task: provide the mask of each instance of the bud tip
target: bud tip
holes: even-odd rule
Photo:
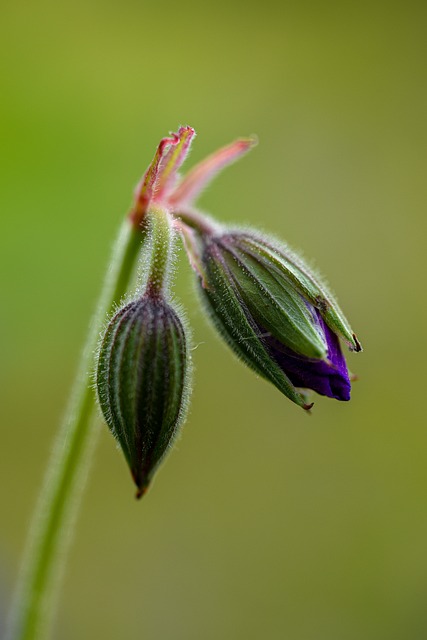
[[[149,486],[148,484],[146,485],[141,486],[143,487],[138,487],[135,497],[138,500],[140,500],[146,493],[148,490]]]
[[[313,402],[309,404],[304,404],[302,408],[310,415],[311,415],[311,411],[310,411],[314,404],[314,402]]]
[[[357,338],[357,337],[353,332],[353,337],[355,345],[355,350],[356,352],[360,352],[363,350],[361,345]]]

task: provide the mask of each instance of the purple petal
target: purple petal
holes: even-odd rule
[[[264,339],[271,354],[284,372],[296,387],[310,389],[322,395],[344,401],[349,400],[351,387],[347,366],[340,346],[339,339],[325,323],[319,313],[315,310],[318,322],[327,342],[329,363],[318,359],[309,359],[294,352],[283,345],[277,340],[271,336]]]

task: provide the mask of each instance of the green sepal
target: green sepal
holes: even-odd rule
[[[341,336],[353,351],[361,351],[361,346],[349,323],[345,317],[336,300],[326,285],[305,265],[304,261],[284,244],[252,233],[239,232],[235,233],[226,234],[235,240],[237,245],[243,252],[264,264],[273,274],[275,270],[280,278],[285,277],[295,288],[298,292],[317,308],[325,321],[334,333]]]
[[[138,498],[145,492],[154,474],[174,440],[185,413],[189,370],[189,357],[187,341],[182,323],[174,309],[161,298],[151,298],[147,296],[130,303],[116,313],[107,328],[100,347],[97,374],[97,391],[102,412],[110,429],[120,444],[138,489]]]
[[[319,330],[311,312],[301,295],[287,278],[281,278],[262,261],[236,248],[224,250],[224,257],[246,304],[257,324],[261,326],[284,345],[301,355],[311,358],[326,359],[328,348],[323,335]]]
[[[270,355],[264,345],[255,321],[247,310],[232,276],[226,264],[221,264],[216,260],[205,257],[204,261],[206,278],[205,288],[200,284],[199,291],[212,320],[216,328],[238,357],[258,374],[272,383],[286,396],[295,403],[305,409],[310,408],[305,399],[297,390],[275,361]]]

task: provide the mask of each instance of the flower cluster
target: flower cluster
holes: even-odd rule
[[[120,444],[138,489],[137,496],[143,495],[160,463],[169,449],[185,417],[191,369],[186,322],[170,297],[170,279],[174,237],[180,234],[196,278],[201,300],[216,329],[238,357],[258,374],[272,383],[287,397],[306,411],[311,409],[310,392],[345,401],[350,399],[351,378],[341,348],[341,340],[353,351],[361,351],[361,346],[332,294],[318,276],[284,243],[253,230],[224,226],[194,208],[196,198],[217,173],[249,151],[255,143],[255,139],[240,139],[214,153],[181,178],[178,172],[188,153],[195,133],[191,127],[181,127],[178,132],[161,140],[153,160],[136,189],[134,205],[129,217],[132,225],[148,237],[140,253],[145,279],[133,300],[118,310],[108,325],[99,350],[97,373],[98,398],[105,420]]]

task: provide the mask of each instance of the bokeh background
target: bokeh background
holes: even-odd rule
[[[304,640],[420,640],[427,637],[427,437],[425,415],[426,288],[425,281],[427,104],[426,5],[421,2],[251,2],[219,0],[215,3],[76,0],[2,3],[0,27],[1,73],[0,130],[1,281],[0,458],[0,620],[4,620],[31,515],[118,226],[130,203],[133,188],[149,161],[160,138],[181,124],[190,124],[199,132],[188,166],[240,135],[258,134],[260,145],[240,163],[227,170],[203,196],[200,204],[223,220],[259,225],[285,238],[316,263],[331,282],[366,351],[349,355],[349,367],[359,375],[350,404],[317,398],[311,418],[234,360],[206,323],[194,296],[191,273],[182,260],[176,292],[186,307],[194,333],[196,377],[191,412],[182,437],[145,499],[137,504],[125,464],[106,428],[102,428],[62,588],[54,637],[62,639],[254,640],[258,638]]]

